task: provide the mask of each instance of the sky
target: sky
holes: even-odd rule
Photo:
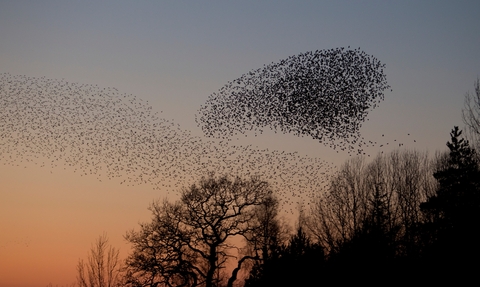
[[[1,1],[0,7],[0,74],[18,75],[113,88],[149,103],[152,110],[194,136],[203,137],[202,131],[195,121],[195,115],[211,94],[217,91],[228,82],[250,71],[304,52],[345,47],[358,48],[384,63],[388,83],[392,89],[385,92],[385,100],[369,114],[361,130],[363,136],[371,141],[402,142],[405,148],[433,152],[444,149],[453,126],[463,127],[461,115],[465,93],[473,91],[475,81],[480,74],[480,2],[473,1],[141,1]],[[138,228],[138,223],[148,221],[150,217],[147,207],[153,200],[167,196],[175,199],[175,190],[146,184],[131,186],[120,184],[120,179],[100,180],[90,175],[82,175],[71,168],[42,166],[45,155],[39,155],[37,161],[24,162],[16,158],[20,150],[1,149],[0,161],[0,286],[26,286],[66,285],[75,281],[77,261],[85,257],[92,243],[105,232],[113,245],[121,250],[122,257],[128,254],[129,244],[122,238],[128,230]],[[232,144],[299,154],[303,157],[320,158],[339,166],[349,155],[333,150],[310,138],[278,133],[266,132],[263,136],[234,139]],[[0,145],[4,145],[12,135],[1,134]],[[368,150],[373,155],[388,149],[377,147]]]

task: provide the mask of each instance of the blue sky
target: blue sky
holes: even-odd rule
[[[410,131],[430,146],[440,148],[453,125],[462,125],[460,114],[465,92],[473,89],[473,83],[478,75],[480,42],[479,31],[479,20],[475,13],[480,5],[474,1],[264,1],[200,1],[196,2],[176,1],[147,2],[139,4],[128,1],[102,2],[66,1],[6,1],[1,4],[0,20],[2,40],[0,44],[0,71],[31,76],[64,79],[68,81],[111,86],[147,100],[167,118],[174,119],[187,129],[196,131],[194,116],[199,106],[214,92],[226,83],[251,70],[296,54],[312,50],[352,46],[374,56],[387,65],[385,74],[394,91],[386,93],[385,101],[380,108],[372,112],[372,119],[381,118],[375,127],[387,133]]]
[[[480,2],[476,1],[141,1],[47,1],[0,1],[0,73],[50,78],[114,88],[149,102],[153,110],[196,135],[202,135],[195,122],[195,114],[208,97],[228,82],[249,71],[303,52],[341,47],[359,48],[386,64],[385,73],[393,92],[385,91],[385,99],[378,108],[372,111],[361,132],[367,139],[404,142],[404,147],[419,150],[446,150],[445,144],[454,125],[462,126],[461,111],[465,93],[473,90],[474,82],[480,74]],[[10,250],[10,255],[28,253],[10,242],[32,240],[31,249],[39,256],[48,250],[68,254],[68,260],[42,267],[45,283],[65,284],[74,281],[76,260],[85,255],[91,242],[106,229],[115,243],[123,242],[121,236],[138,222],[149,218],[146,208],[153,198],[165,194],[144,186],[133,188],[131,193],[122,187],[79,177],[71,172],[53,171],[38,167],[28,167],[26,171],[1,160],[0,178],[5,184],[0,186],[0,221],[12,230],[11,235],[0,234],[0,250]],[[320,157],[340,165],[348,156],[329,149],[312,139],[267,132],[263,137],[246,137],[234,143],[298,153],[305,156]],[[0,285],[33,286],[26,276],[12,275],[23,267],[20,259],[15,265],[0,258],[0,269],[7,270],[0,277]],[[80,228],[63,233],[53,232],[56,225],[68,226],[68,221],[82,213],[99,214],[95,223],[88,228],[92,215],[77,223]],[[78,208],[78,213],[71,213],[76,201],[86,204],[92,200],[87,197],[102,191],[111,194],[118,190],[118,198],[112,203],[103,195],[87,209]],[[26,198],[34,198],[38,205],[30,203],[30,212],[45,215],[36,219],[20,217],[21,203]],[[30,236],[30,226],[40,226],[44,233],[56,234],[58,242],[71,242],[71,245],[48,245],[49,235]],[[71,272],[60,278],[53,277],[60,265]],[[125,211],[126,202],[135,206],[135,210]],[[108,214],[101,212],[111,205],[118,205],[119,209],[109,208]],[[56,224],[45,222],[46,218],[57,218]],[[369,151],[374,155],[381,150],[376,148]],[[89,191],[82,195],[80,187]],[[44,196],[37,198],[40,191]]]

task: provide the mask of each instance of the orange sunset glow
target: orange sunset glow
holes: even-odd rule
[[[390,218],[395,244],[424,235],[410,236],[407,221],[426,227],[442,210],[428,199],[440,197],[449,172],[438,173],[439,153],[450,151],[445,143],[464,136],[475,149],[475,138],[463,117],[466,95],[474,95],[480,70],[480,22],[478,1],[387,1],[240,1],[231,4],[218,1],[138,3],[131,1],[0,1],[0,237],[0,287],[80,286],[78,263],[86,261],[97,239],[106,234],[108,245],[118,250],[122,266],[130,265],[133,280],[145,279],[132,267],[137,250],[132,240],[153,222],[165,228],[176,215],[189,233],[168,247],[188,250],[182,256],[205,260],[195,268],[180,266],[194,273],[158,276],[173,285],[227,286],[228,279],[235,278],[233,286],[259,286],[273,282],[260,262],[267,262],[265,243],[252,234],[261,218],[258,206],[275,209],[276,252],[278,268],[272,272],[280,282],[290,282],[282,270],[298,268],[302,272],[317,273],[315,263],[307,268],[296,260],[293,242],[304,240],[302,230],[309,236],[309,249],[327,274],[335,274],[345,258],[366,256],[347,241],[362,237],[345,226],[359,233],[355,216],[345,216],[343,230],[332,231],[336,221],[327,217],[350,207],[334,192],[351,183],[340,177],[351,172],[355,189],[375,177],[366,173],[376,171],[375,193],[381,190],[402,198],[394,183],[401,175],[379,182],[408,157],[415,158],[418,183],[413,219],[401,217],[401,199],[392,199],[391,206],[400,206]],[[234,214],[224,222],[232,229],[220,232],[204,228],[218,238],[225,234],[226,240],[212,243],[201,237],[198,249],[192,247],[195,214],[202,218],[201,211],[218,211],[213,206],[224,199],[226,214]],[[395,256],[418,250],[419,258],[436,258],[437,250],[425,243],[395,248]],[[375,200],[382,196],[371,192],[362,214],[368,221],[370,206],[381,206]],[[208,197],[194,189],[213,190],[222,183],[229,193]],[[213,245],[219,248],[216,260],[197,250]],[[156,229],[146,240],[160,236],[159,243],[169,237]],[[464,131],[460,136],[449,135],[455,125]],[[237,278],[231,275],[238,263],[241,267]],[[149,210],[155,201],[160,211]],[[234,194],[240,185],[245,194]],[[202,179],[214,182],[202,187]],[[263,192],[246,195],[250,189]],[[219,264],[210,270],[204,266]]]

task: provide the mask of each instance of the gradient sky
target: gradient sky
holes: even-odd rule
[[[228,82],[253,69],[307,51],[344,47],[359,48],[386,64],[385,74],[393,92],[387,91],[380,107],[372,111],[362,129],[363,135],[370,140],[395,139],[404,142],[406,148],[434,151],[444,149],[454,124],[463,127],[461,112],[465,93],[473,90],[474,82],[480,74],[480,1],[174,1],[79,1],[47,1],[0,1],[0,73],[49,78],[116,88],[121,91],[149,101],[153,108],[195,135],[202,135],[195,122],[195,113],[208,97]],[[0,161],[0,286],[45,286],[49,283],[63,285],[75,281],[77,259],[86,257],[88,249],[98,236],[106,231],[112,244],[126,254],[129,247],[122,237],[128,229],[138,228],[138,222],[150,220],[149,203],[166,195],[166,190],[152,190],[151,186],[126,187],[115,181],[99,182],[95,177],[81,176],[71,171],[28,164],[15,165],[3,160],[2,154]],[[242,139],[239,143],[288,151],[297,151],[304,156],[321,157],[340,165],[348,156],[324,147],[312,139],[268,133],[262,137]]]

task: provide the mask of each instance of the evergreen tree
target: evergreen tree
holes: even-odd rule
[[[446,143],[450,151],[446,162],[433,174],[439,185],[436,193],[420,206],[427,218],[424,231],[427,236],[427,243],[424,254],[425,258],[430,261],[432,267],[436,269],[435,272],[446,271],[455,276],[472,276],[471,267],[479,269],[478,262],[472,266],[471,262],[476,262],[480,254],[478,244],[479,239],[477,235],[480,224],[480,169],[476,159],[475,150],[470,147],[468,141],[461,137],[462,132],[455,126],[451,133],[451,141]]]
[[[470,148],[468,141],[460,137],[462,132],[456,126],[451,133],[451,142],[446,142],[450,151],[446,166],[436,171],[433,176],[438,180],[439,186],[437,193],[421,205],[422,210],[431,216],[431,220],[441,224],[443,228],[459,228],[464,227],[469,229],[471,223],[478,223],[478,216],[480,213],[480,172],[474,149]]]

